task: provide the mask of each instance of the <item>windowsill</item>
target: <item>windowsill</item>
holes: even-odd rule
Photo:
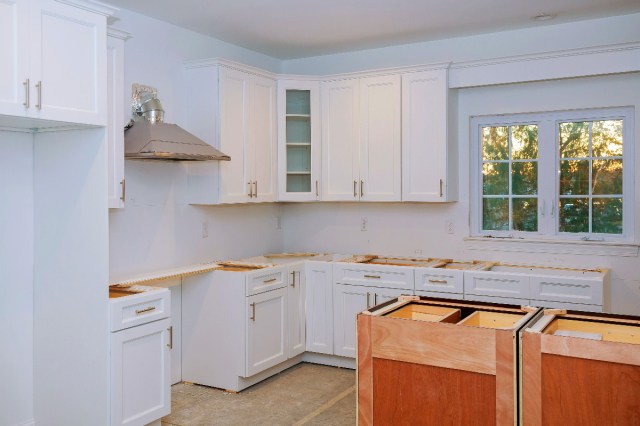
[[[640,251],[640,244],[636,243],[588,241],[555,240],[535,239],[501,238],[479,237],[465,237],[464,242],[465,248],[471,250],[480,250],[518,252],[539,253],[553,253],[587,255],[612,256],[637,257]]]

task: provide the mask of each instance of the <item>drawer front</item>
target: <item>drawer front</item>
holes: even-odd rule
[[[130,296],[121,297],[110,301],[111,317],[111,331],[116,331],[129,328],[161,319],[170,317],[170,293],[168,289],[159,289]]]
[[[269,269],[269,270],[252,273],[247,275],[246,290],[246,295],[249,296],[284,287],[287,285],[286,270],[280,269]]]
[[[413,292],[414,288],[414,268],[408,267],[389,267],[377,265],[373,267],[369,265],[349,264],[334,264],[334,279],[336,283],[352,285],[358,285],[371,287],[394,288],[406,290]]]
[[[563,277],[550,277],[532,276],[530,280],[531,295],[531,299],[550,301],[576,303],[580,304],[603,305],[603,282],[600,280],[595,280],[575,279]]]
[[[559,302],[539,300],[532,299],[530,305],[532,306],[546,308],[552,308],[572,310],[580,311],[593,312],[604,312],[603,306],[601,305],[575,304],[576,303]]]
[[[464,290],[463,281],[463,271],[440,269],[424,269],[420,268],[415,270],[415,289],[417,290],[444,293],[457,293],[462,294]]]
[[[530,277],[521,275],[475,271],[477,272],[468,272],[464,271],[464,293],[467,294],[502,297],[505,298],[530,299],[529,283]]]
[[[463,293],[451,293],[428,291],[420,290],[416,290],[414,295],[420,296],[436,298],[440,298],[456,300],[463,300]]]

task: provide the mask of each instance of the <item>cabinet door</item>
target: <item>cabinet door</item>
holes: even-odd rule
[[[321,164],[320,157],[321,153],[320,140],[320,114],[319,83],[311,81],[278,80],[278,199],[282,201],[311,201],[320,199],[320,170]]]
[[[306,290],[304,264],[294,268],[290,268],[288,276],[288,282],[289,284],[287,297],[288,301],[289,336],[288,341],[288,357],[290,358],[305,352],[305,294]]]
[[[388,301],[396,298],[402,295],[410,295],[414,293],[408,290],[392,289],[382,288],[376,288],[372,289],[373,294],[373,300],[371,304],[372,307],[384,303]]]
[[[375,288],[370,288],[362,286],[354,286],[338,284],[334,284],[334,351],[335,355],[355,358],[356,354],[356,315],[372,306]]]
[[[360,176],[359,189],[361,201],[401,201],[401,78],[399,74],[390,76],[365,78],[360,80]]]
[[[111,425],[144,425],[170,414],[170,360],[169,333],[170,319],[165,319],[116,332],[111,334]]]
[[[31,40],[30,78],[35,97],[36,117],[44,119],[107,126],[106,107],[107,103],[106,70],[106,20],[104,16],[52,0],[37,0],[32,3],[30,32]]]
[[[448,169],[447,97],[448,88],[447,69],[428,71],[402,75],[402,201],[442,202],[454,200],[455,189],[453,183],[448,181],[448,176],[452,176],[454,172]]]
[[[30,84],[27,80],[28,76],[28,55],[29,49],[27,36],[28,32],[28,2],[24,1],[0,1],[0,59],[0,108],[0,115],[25,116],[29,108],[33,107],[27,97]]]
[[[249,144],[249,132],[248,121],[250,114],[249,107],[251,78],[249,74],[220,66],[219,79],[220,101],[220,150],[231,157],[231,161],[219,161],[220,183],[220,191],[219,202],[224,203],[241,203],[250,201],[249,195],[252,191],[253,173],[250,169],[252,164],[246,164],[247,159],[245,157]]]
[[[333,349],[333,264],[326,262],[318,262],[308,261],[305,266],[306,284],[306,351],[333,355]]]
[[[124,156],[124,129],[125,122],[123,106],[124,86],[124,38],[110,35],[107,39],[107,98],[108,114],[107,129],[108,187],[108,208],[123,208],[125,199]]]
[[[246,378],[277,365],[287,359],[287,338],[288,330],[287,326],[286,303],[287,287],[247,297],[247,347]]]
[[[253,82],[252,86],[251,121],[251,148],[248,154],[249,158],[245,158],[249,168],[255,174],[248,180],[253,180],[254,201],[259,202],[275,201],[277,194],[276,178],[277,170],[276,106],[276,85],[274,80],[262,77],[252,76]]]
[[[326,201],[352,201],[359,200],[359,160],[359,83],[358,79],[322,82],[322,199]]]

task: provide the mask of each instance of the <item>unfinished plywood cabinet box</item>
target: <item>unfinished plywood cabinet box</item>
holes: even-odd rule
[[[546,311],[545,315],[522,332],[521,344],[522,362],[522,422],[526,425],[628,425],[640,425],[640,318],[614,315],[586,314],[578,312]]]
[[[357,321],[358,329],[358,421],[360,425],[389,424],[513,425],[517,418],[517,400],[516,337],[518,332],[539,310],[535,308],[525,309],[516,306],[466,302],[454,302],[443,299],[431,299],[415,296],[403,297],[359,314]]]

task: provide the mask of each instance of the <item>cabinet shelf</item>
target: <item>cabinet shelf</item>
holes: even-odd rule
[[[302,119],[309,118],[312,116],[309,114],[286,114],[286,117],[289,118],[297,118]]]
[[[287,146],[298,147],[306,147],[311,145],[311,142],[287,142],[286,144]]]
[[[312,173],[309,171],[287,171],[287,175],[309,175]]]

